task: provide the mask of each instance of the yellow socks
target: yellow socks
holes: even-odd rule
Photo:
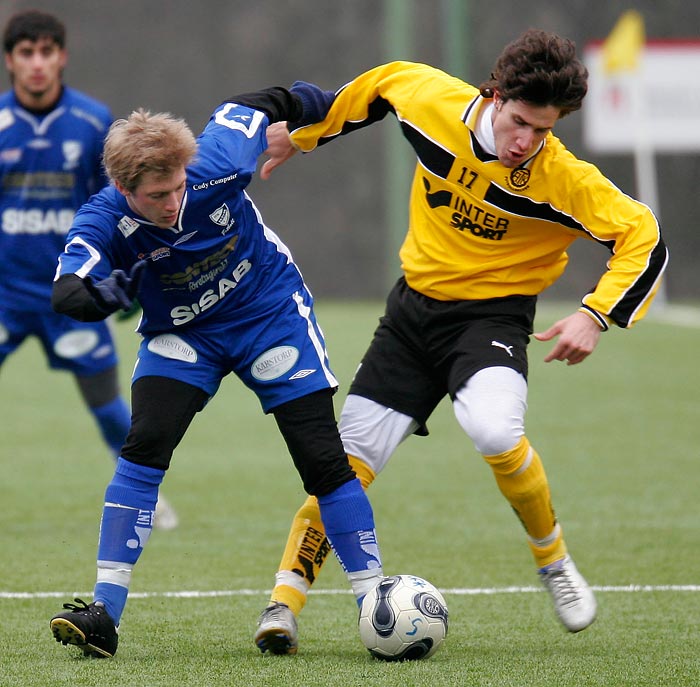
[[[538,569],[561,558],[567,553],[561,529],[557,522],[551,503],[550,492],[545,472],[538,454],[531,446],[526,437],[522,437],[519,443],[512,450],[496,455],[484,456],[494,473],[499,489],[509,502],[521,521],[528,535],[530,547],[533,553]]]
[[[483,456],[494,472],[499,489],[509,502],[524,526],[537,567],[541,568],[566,556],[566,549],[561,528],[553,511],[548,483],[540,457],[524,436],[512,450],[496,455]],[[323,527],[316,497],[309,496],[294,516],[271,596],[271,602],[285,603],[297,617],[306,603],[308,591],[316,579],[331,549]],[[365,490],[377,476],[366,464],[350,455],[349,461]]]
[[[309,496],[293,518],[287,541],[276,578],[276,583],[271,595],[271,602],[280,602],[286,604],[297,616],[306,602],[306,594],[313,583],[331,548],[324,530],[316,497]]]
[[[308,590],[314,582],[331,550],[330,543],[326,537],[316,497],[309,496],[294,516],[283,555],[276,576],[276,582],[270,597],[271,603],[277,602],[286,604],[297,617],[306,603]],[[374,472],[364,463],[353,456],[349,456],[349,461],[364,489],[376,478]]]

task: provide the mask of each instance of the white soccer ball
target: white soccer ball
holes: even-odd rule
[[[359,623],[360,638],[364,645],[375,658],[388,661],[416,660],[431,657],[437,650],[448,632],[448,608],[442,595],[429,581],[413,575],[397,575],[383,578],[381,582],[365,596],[360,610]]]

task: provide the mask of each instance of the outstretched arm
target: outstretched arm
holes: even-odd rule
[[[232,102],[264,112],[268,119],[269,123],[288,121],[295,127],[303,126],[323,120],[335,98],[335,93],[331,91],[326,91],[314,84],[302,81],[295,81],[289,89],[278,87],[265,88],[255,92],[234,95],[223,102]]]
[[[266,179],[270,177],[272,170],[294,155],[295,150],[290,140],[286,120],[290,121],[290,126],[294,128],[305,126],[323,120],[335,99],[335,92],[324,90],[314,84],[297,80],[288,90],[278,87],[268,88],[254,93],[242,94],[233,97],[229,100],[265,112],[270,123],[266,133],[268,141],[267,153],[270,157],[261,168],[260,178]]]

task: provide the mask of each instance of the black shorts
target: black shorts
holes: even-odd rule
[[[427,434],[425,423],[442,398],[449,393],[452,399],[461,386],[476,372],[487,367],[502,366],[509,367],[527,376],[528,368],[527,349],[535,315],[536,296],[516,296],[474,301],[439,301],[425,296],[410,288],[402,276],[389,294],[384,315],[375,331],[373,339],[350,386],[349,393],[364,397],[412,417],[422,425],[417,434]]]

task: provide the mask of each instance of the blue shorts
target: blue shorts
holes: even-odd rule
[[[252,311],[225,322],[208,322],[202,325],[159,334],[145,335],[140,347],[132,381],[147,376],[163,376],[179,380],[202,389],[211,397],[216,393],[223,378],[232,371],[257,395],[265,412],[287,402],[325,388],[337,388],[338,383],[330,368],[323,335],[313,312],[313,298],[307,290],[303,289],[279,301],[276,308],[261,313]]]
[[[118,361],[111,332],[106,322],[78,322],[66,316],[51,311],[41,312],[30,312],[0,308],[0,364],[23,343],[27,337],[36,336],[40,341],[49,363],[50,368],[66,370],[80,376],[92,376],[115,366]]]

